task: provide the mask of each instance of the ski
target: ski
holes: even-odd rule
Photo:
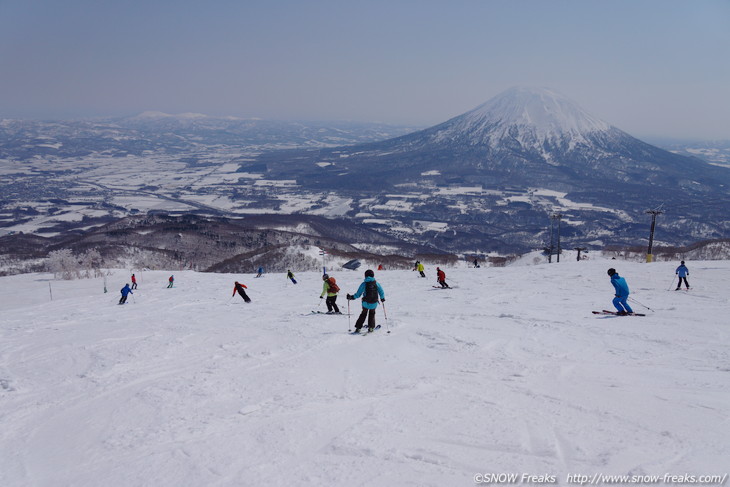
[[[593,314],[602,315],[626,316],[646,316],[645,314],[641,313],[632,313],[625,315],[619,315],[618,312],[614,311],[607,310],[604,310],[600,311],[592,311]]]
[[[381,325],[376,325],[376,327],[372,330],[374,331],[367,331],[363,333],[360,332],[360,330],[356,329],[353,331],[349,333],[352,335],[359,335],[366,336],[371,333],[381,328]]]
[[[333,313],[321,311],[312,310],[310,313],[310,314],[325,315],[345,315],[342,313]]]
[[[438,289],[453,289],[456,287],[454,286],[445,287],[437,286],[432,286],[433,288]]]

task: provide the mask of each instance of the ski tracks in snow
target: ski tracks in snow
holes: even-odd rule
[[[252,303],[230,300],[232,282],[242,277],[176,272],[176,288],[165,289],[167,272],[148,273],[128,305],[116,306],[117,294],[73,296],[73,284],[59,284],[58,301],[10,306],[4,317],[0,347],[1,444],[0,479],[27,485],[98,485],[101,479],[112,485],[289,485],[293,479],[304,485],[471,485],[474,474],[498,466],[500,471],[551,473],[596,471],[676,471],[696,465],[717,466],[729,453],[725,438],[729,332],[705,319],[694,324],[688,295],[674,297],[639,277],[644,268],[625,266],[640,299],[658,310],[644,319],[597,320],[589,312],[609,304],[613,291],[605,276],[605,263],[565,264],[567,273],[545,266],[450,271],[460,288],[436,293],[427,281],[414,284],[410,272],[378,272],[377,277],[385,289],[388,308],[378,307],[377,322],[383,327],[368,337],[348,335],[360,311],[359,301],[350,302],[351,316],[300,316],[317,306],[321,287],[319,275],[302,273],[297,287],[272,279],[245,280]],[[355,290],[362,276],[343,272],[336,275],[344,294]],[[702,302],[710,316],[724,316],[725,302]]]

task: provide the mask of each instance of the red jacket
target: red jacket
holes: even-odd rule
[[[441,281],[445,280],[445,274],[443,270],[439,269],[437,272],[437,278],[440,282]]]
[[[232,296],[235,295],[238,289],[238,286],[240,286],[247,289],[247,286],[243,284],[236,282],[234,286],[234,288]]]

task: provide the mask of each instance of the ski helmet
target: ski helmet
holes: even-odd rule
[[[369,269],[365,271],[365,277],[373,277],[374,279],[374,271],[370,269]]]
[[[685,263],[685,261],[682,260],[681,263],[683,266]]]
[[[328,274],[323,274],[322,278],[323,280],[327,280],[329,278]]]
[[[610,276],[612,276],[616,274],[616,270],[614,268],[610,268],[609,270],[608,268],[607,274]]]

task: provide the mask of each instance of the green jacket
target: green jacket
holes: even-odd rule
[[[327,297],[335,296],[338,294],[335,292],[330,292],[330,285],[328,281],[324,279],[323,284],[323,289],[321,294],[320,297],[324,297],[326,293]]]

